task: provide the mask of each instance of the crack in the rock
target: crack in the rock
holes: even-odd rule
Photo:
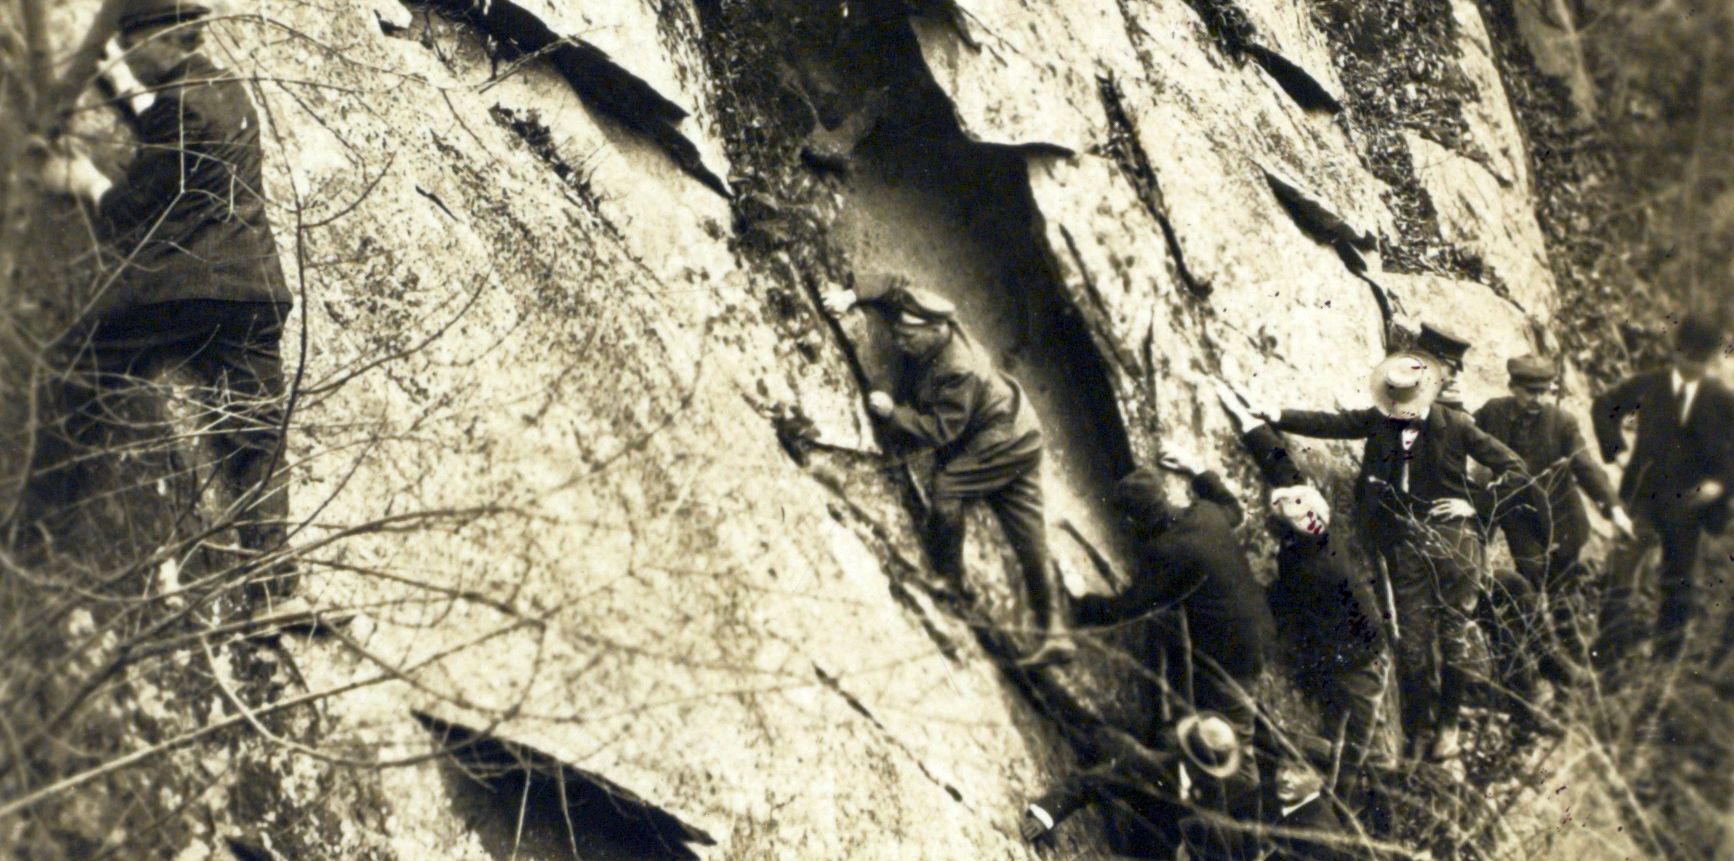
[[[840,696],[850,708],[864,717],[882,736],[907,757],[928,780],[943,790],[956,802],[968,806],[961,792],[955,787],[932,772],[920,756],[879,720],[859,698],[842,686],[839,678],[828,672],[815,662],[813,668],[815,675],[825,687]]]
[[[647,82],[623,68],[598,47],[579,38],[558,36],[538,15],[508,0],[477,3],[472,0],[405,0],[410,3],[435,9],[447,18],[467,24],[484,35],[491,54],[510,61],[546,60],[566,81],[586,105],[650,139],[684,171],[723,197],[732,197],[728,185],[705,166],[696,145],[675,128],[689,113],[656,91]]]
[[[1200,298],[1208,298],[1212,290],[1211,285],[1197,278],[1189,268],[1178,236],[1170,220],[1157,176],[1139,140],[1135,123],[1126,108],[1117,81],[1110,75],[1098,76],[1099,91],[1109,125],[1108,138],[1103,148],[1133,188],[1144,209],[1157,223],[1163,235],[1180,280],[1192,294]]]

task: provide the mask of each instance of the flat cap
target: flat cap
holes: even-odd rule
[[[1439,359],[1457,370],[1462,371],[1466,354],[1472,346],[1469,341],[1441,327],[1428,323],[1423,323],[1416,344],[1416,348]]]
[[[1696,314],[1687,316],[1682,322],[1676,334],[1676,348],[1690,359],[1700,361],[1707,360],[1723,349],[1725,341],[1724,333],[1718,325],[1708,317]]]
[[[1543,384],[1553,382],[1557,375],[1553,364],[1539,356],[1525,355],[1508,360],[1507,369],[1510,380],[1513,384]]]
[[[127,33],[151,27],[168,25],[203,17],[211,13],[208,7],[183,0],[134,0],[126,4],[118,22],[120,32]]]
[[[912,287],[906,287],[900,291],[897,301],[897,311],[921,322],[931,323],[948,321],[956,317],[956,305],[944,297],[930,291]]]

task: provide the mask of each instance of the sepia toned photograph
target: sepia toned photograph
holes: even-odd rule
[[[1734,861],[1734,0],[0,0],[0,861]]]

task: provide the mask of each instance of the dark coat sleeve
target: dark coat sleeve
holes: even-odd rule
[[[1558,417],[1560,424],[1560,450],[1570,459],[1570,467],[1579,487],[1604,513],[1618,505],[1617,494],[1605,470],[1591,455],[1574,418],[1561,412]]]
[[[1620,427],[1624,417],[1642,409],[1642,401],[1644,378],[1640,376],[1632,376],[1621,381],[1593,400],[1591,410],[1593,432],[1598,442],[1602,458],[1606,462],[1614,462],[1626,447]]]
[[[1340,411],[1317,411],[1283,410],[1275,426],[1280,430],[1314,438],[1335,439],[1365,438],[1371,434],[1382,416],[1376,409],[1369,408],[1360,410]]]
[[[1116,595],[1085,595],[1074,602],[1074,622],[1081,626],[1101,626],[1121,623],[1166,607],[1184,598],[1199,579],[1188,559],[1178,558],[1165,565],[1145,566],[1127,589]]]
[[[968,373],[957,372],[948,374],[934,386],[932,396],[921,411],[906,405],[897,406],[887,420],[891,429],[905,438],[921,445],[937,448],[945,447],[957,439],[967,427],[981,405],[983,392],[979,381]]]
[[[1509,447],[1479,427],[1465,414],[1459,414],[1462,431],[1465,435],[1467,451],[1473,459],[1492,470],[1501,478],[1508,475],[1523,476],[1528,472],[1524,461]]]
[[[1262,424],[1244,434],[1243,441],[1259,469],[1263,480],[1272,487],[1289,487],[1305,483],[1305,477],[1293,460],[1280,433],[1268,424]]]
[[[104,226],[110,236],[121,236],[140,230],[150,230],[181,195],[191,193],[220,193],[217,183],[222,171],[202,169],[196,142],[210,139],[203,118],[186,106],[181,99],[161,94],[139,119],[140,148],[124,177],[105,193],[98,204]]]

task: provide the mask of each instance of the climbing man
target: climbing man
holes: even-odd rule
[[[1203,471],[1170,454],[1161,460],[1161,467],[1191,477],[1192,504],[1182,508],[1169,502],[1160,475],[1146,467],[1134,471],[1119,481],[1111,498],[1135,565],[1128,588],[1115,596],[1087,595],[1075,601],[1074,622],[1080,626],[1114,625],[1177,608],[1184,625],[1165,626],[1174,636],[1148,638],[1147,653],[1139,659],[1154,676],[1165,679],[1191,708],[1218,711],[1234,725],[1243,742],[1252,741],[1256,710],[1252,691],[1273,646],[1275,630],[1264,589],[1253,574],[1232,529],[1244,519],[1240,504],[1214,471]]]
[[[1641,587],[1638,560],[1647,548],[1661,544],[1660,605],[1653,629],[1655,655],[1671,661],[1680,656],[1697,601],[1693,579],[1702,533],[1721,531],[1726,525],[1734,482],[1734,445],[1729,442],[1734,420],[1734,394],[1706,374],[1709,362],[1727,345],[1721,328],[1704,316],[1687,316],[1679,326],[1669,367],[1635,374],[1622,380],[1593,400],[1592,423],[1604,460],[1611,463],[1627,448],[1620,425],[1628,416],[1637,413],[1636,439],[1618,492],[1637,522],[1637,537],[1609,559],[1610,587],[1605,595],[1602,626],[1594,652],[1597,667],[1611,668],[1644,634],[1631,602]]]
[[[1573,606],[1580,600],[1583,575],[1578,557],[1589,536],[1589,522],[1579,492],[1587,494],[1621,534],[1632,535],[1632,523],[1603,468],[1595,462],[1575,420],[1557,406],[1543,401],[1553,390],[1557,375],[1553,363],[1532,354],[1507,361],[1510,396],[1491,399],[1474,412],[1476,425],[1517,452],[1526,464],[1531,481],[1493,501],[1492,520],[1504,534],[1515,565],[1535,596],[1537,620],[1547,619],[1540,631],[1543,654],[1536,656],[1540,673],[1562,689],[1574,683],[1578,669],[1569,645],[1580,640]]]
[[[120,12],[118,38],[109,44],[108,83],[136,116],[139,148],[123,178],[112,182],[82,153],[53,153],[44,160],[43,181],[49,189],[73,196],[89,206],[115,276],[58,348],[71,355],[64,428],[44,434],[37,451],[34,486],[50,504],[69,502],[79,487],[74,450],[90,444],[96,427],[107,423],[105,401],[133,381],[174,365],[200,375],[212,441],[221,458],[219,473],[234,499],[228,510],[247,560],[279,554],[285,541],[288,500],[282,469],[285,387],[280,355],[281,329],[292,305],[265,210],[258,118],[242,83],[200,53],[206,8],[181,0],[131,0]],[[293,585],[287,564],[267,564],[252,577],[268,594],[285,595]]]
[[[1375,367],[1370,381],[1374,408],[1320,412],[1284,410],[1279,414],[1253,410],[1280,430],[1316,438],[1366,440],[1355,490],[1356,507],[1386,567],[1395,605],[1397,670],[1405,741],[1411,753],[1445,764],[1460,757],[1458,714],[1466,688],[1467,626],[1478,596],[1484,554],[1466,472],[1469,456],[1496,472],[1495,488],[1523,479],[1523,461],[1505,445],[1479,429],[1465,412],[1434,405],[1446,374],[1439,361],[1426,352],[1404,351],[1390,355]]]
[[[1309,483],[1293,460],[1281,435],[1257,416],[1239,393],[1225,385],[1217,392],[1271,491],[1269,528],[1279,542],[1276,580],[1269,589],[1268,602],[1282,635],[1301,689],[1317,700],[1333,752],[1334,793],[1348,799],[1361,789],[1361,771],[1367,760],[1386,683],[1387,650],[1372,578],[1358,566],[1352,553],[1342,542],[1333,542],[1330,530],[1332,512],[1323,495]]]
[[[1033,667],[1069,661],[1074,651],[1057,606],[1061,591],[1048,551],[1042,496],[1042,432],[1020,384],[996,369],[958,323],[954,304],[940,296],[912,287],[898,275],[860,280],[855,290],[839,290],[824,297],[824,307],[838,317],[860,304],[873,305],[884,314],[908,371],[902,379],[912,398],[899,405],[887,391],[872,391],[867,408],[896,439],[935,450],[936,471],[931,488],[927,529],[936,568],[956,585],[964,582],[965,504],[972,499],[985,501],[996,516],[1019,561],[1029,602],[1042,638],[1039,646],[1021,659],[1022,666]]]

